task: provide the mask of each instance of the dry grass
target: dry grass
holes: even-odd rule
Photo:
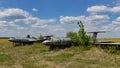
[[[0,44],[8,44],[11,43],[7,40],[9,39],[0,39]]]
[[[42,45],[38,43],[33,44],[35,45],[30,45],[14,47],[11,45],[13,44],[4,39],[1,39],[0,42],[0,68],[119,68],[120,66],[120,54],[111,54],[107,53],[103,50],[99,48],[94,47],[93,46],[91,50],[85,51],[81,50],[81,48],[77,47],[66,48],[66,49],[61,50],[49,51],[49,47],[47,46]]]
[[[99,38],[96,40],[103,41],[109,41],[116,42],[120,42],[120,38]]]

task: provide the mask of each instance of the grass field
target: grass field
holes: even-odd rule
[[[111,54],[107,53],[103,50],[99,48],[93,47],[89,50],[85,51],[83,50],[79,47],[72,47],[61,50],[59,50],[49,51],[49,47],[41,44],[40,43],[36,43],[32,45],[21,46],[13,47],[11,43],[5,39],[0,39],[0,68],[119,68],[120,66],[120,54]]]
[[[120,42],[120,38],[99,38],[96,40],[105,41],[109,41],[116,42]]]

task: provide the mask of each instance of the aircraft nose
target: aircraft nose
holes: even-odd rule
[[[49,40],[46,40],[41,43],[46,44],[50,42]]]

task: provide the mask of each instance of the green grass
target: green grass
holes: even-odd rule
[[[36,43],[32,45],[21,46],[13,47],[12,43],[8,41],[5,39],[0,39],[0,68],[119,68],[120,66],[120,54],[111,54],[106,52],[102,49],[94,47],[93,47],[89,50],[83,50],[79,47],[72,46],[72,47],[61,50],[57,50],[49,51],[49,46],[41,45],[43,44]]]

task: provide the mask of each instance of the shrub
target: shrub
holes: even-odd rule
[[[108,50],[109,52],[110,53],[114,54],[117,53],[117,46],[111,46],[111,48],[110,46]]]
[[[45,39],[44,38],[41,33],[40,36],[38,38],[41,40]]]
[[[74,32],[72,33],[72,32],[69,32],[69,34],[66,34],[70,36],[73,43],[76,45],[83,45],[83,46],[88,46],[91,45],[91,42],[90,42],[91,41],[91,38],[86,34],[86,32],[84,31],[84,26],[83,23],[81,21],[80,22],[78,22],[79,28],[78,32]],[[71,35],[71,36],[70,35]]]

